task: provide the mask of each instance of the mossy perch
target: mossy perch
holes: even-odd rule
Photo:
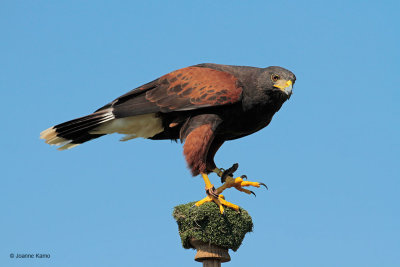
[[[246,210],[240,208],[240,211],[235,211],[229,208],[225,209],[225,214],[221,215],[218,207],[214,202],[206,203],[198,207],[191,208],[195,202],[181,205],[174,207],[173,216],[177,222],[182,243],[182,246],[186,249],[194,248],[191,242],[192,239],[235,251],[239,248],[247,232],[252,232],[253,224],[251,217]]]

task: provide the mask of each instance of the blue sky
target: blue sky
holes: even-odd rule
[[[178,68],[205,62],[263,67],[277,65],[290,69],[297,77],[293,96],[275,116],[270,126],[251,136],[226,143],[216,156],[217,165],[227,167],[236,162],[240,163],[238,174],[245,174],[252,180],[267,183],[269,191],[257,190],[257,199],[232,190],[225,193],[227,199],[248,210],[254,221],[254,232],[247,235],[240,249],[232,255],[231,266],[400,266],[399,158],[399,99],[400,41],[398,12],[400,5],[397,1],[94,1],[2,1],[0,5],[0,96],[2,100],[2,114],[0,210],[0,266],[201,266],[193,261],[195,252],[181,248],[176,224],[171,215],[174,206],[204,198],[202,178],[191,178],[182,155],[181,145],[165,141],[134,140],[129,142],[118,142],[119,136],[110,135],[65,152],[58,151],[39,140],[39,133],[52,125],[87,114],[129,90]],[[51,259],[9,259],[9,253],[50,253]],[[219,184],[218,179],[212,175],[212,182]]]

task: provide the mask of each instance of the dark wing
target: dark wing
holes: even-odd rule
[[[126,117],[149,113],[181,111],[231,104],[240,101],[242,94],[242,88],[237,78],[229,73],[209,68],[197,67],[188,67],[174,71],[138,88],[131,91],[115,100],[101,109],[113,107],[113,112],[116,117]]]

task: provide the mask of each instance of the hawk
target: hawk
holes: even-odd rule
[[[225,206],[238,210],[238,206],[226,201],[221,193],[226,189],[232,187],[248,194],[255,193],[243,187],[251,186],[258,187],[265,184],[257,182],[244,181],[245,175],[233,179],[233,174],[239,166],[235,164],[226,170],[217,167],[214,161],[215,154],[225,141],[233,140],[252,134],[267,126],[276,112],[280,109],[284,102],[290,98],[296,78],[292,72],[281,67],[274,66],[263,68],[205,63],[176,70],[128,92],[89,115],[68,121],[54,126],[42,132],[40,136],[47,144],[59,146],[59,151],[72,148],[83,143],[107,134],[118,133],[126,135],[120,141],[125,141],[140,137],[155,140],[180,140],[183,144],[183,153],[193,176],[201,175],[204,180],[207,196],[194,204],[197,206],[212,201],[218,205],[222,214]],[[222,186],[216,189],[207,176],[212,172],[221,177]]]

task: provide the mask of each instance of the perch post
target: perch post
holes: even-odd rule
[[[196,248],[197,252],[195,256],[195,261],[201,262],[203,263],[203,267],[220,267],[222,262],[229,262],[231,259],[227,248],[224,248],[216,246],[212,244],[203,242],[199,240],[193,239],[191,239],[190,242],[192,246]]]
[[[197,249],[195,260],[199,262],[203,262],[203,266],[210,267],[216,267],[221,266],[221,263],[230,261],[228,250],[231,249],[235,251],[239,248],[244,238],[245,234],[252,231],[253,225],[251,217],[247,212],[240,208],[238,212],[226,207],[225,214],[221,215],[218,207],[214,202],[206,203],[198,207],[193,207],[194,202],[185,204],[174,207],[173,216],[177,222],[182,245],[186,249]]]

